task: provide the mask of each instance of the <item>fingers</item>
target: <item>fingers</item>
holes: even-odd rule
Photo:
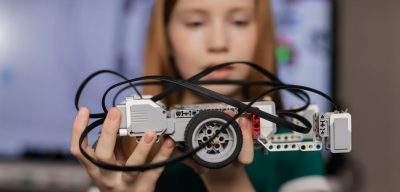
[[[135,149],[132,154],[128,159],[127,161],[127,165],[139,165],[144,163],[152,147],[155,142],[156,137],[156,133],[152,131],[148,132],[146,132]]]
[[[171,138],[167,137],[166,137],[162,146],[161,147],[159,151],[152,161],[152,163],[156,163],[162,161],[163,161],[169,158],[174,150],[175,144],[175,143]]]
[[[266,101],[272,101],[272,97],[268,96],[266,96],[261,100]]]
[[[71,137],[71,142],[70,149],[72,154],[76,156],[81,156],[81,153],[79,149],[79,140],[80,136],[84,130],[88,122],[89,117],[89,113],[87,108],[83,107],[78,111],[77,117],[76,115],[73,125]],[[86,137],[82,145],[85,149],[88,145],[87,138]]]
[[[243,143],[241,151],[239,154],[238,159],[238,163],[247,165],[248,164],[252,163],[254,154],[254,144],[252,134],[252,127],[251,123],[249,119],[245,117],[241,117],[239,120],[239,125],[242,131],[243,139]]]
[[[250,120],[246,117],[240,117],[238,121],[238,123],[241,129],[243,137],[243,143],[241,151],[238,156],[237,163],[246,165],[252,163],[254,154],[254,146],[252,134],[252,126]],[[234,116],[235,114],[232,110],[227,110],[224,112],[231,116]]]
[[[97,159],[104,162],[110,163],[114,163],[115,161],[114,150],[116,142],[117,135],[120,123],[120,114],[119,110],[115,108],[111,108],[108,112],[107,116],[104,122],[102,131],[97,144],[95,154]]]
[[[173,152],[175,147],[175,143],[171,138],[167,137],[164,142],[159,151],[152,161],[151,163],[155,163],[167,160],[171,155]],[[158,179],[164,169],[164,167],[160,167],[160,168],[148,170],[141,175],[138,180],[139,183],[146,183],[149,187],[154,186]]]
[[[239,124],[241,128],[243,137],[243,143],[241,151],[238,157],[238,163],[248,165],[246,164],[251,164],[254,158],[254,145],[252,129],[252,125],[251,121],[248,118],[242,117],[239,120]],[[272,101],[272,98],[269,96],[265,96],[262,101]]]
[[[225,110],[224,112],[229,115],[233,117],[235,114],[235,112],[231,110]]]
[[[89,171],[96,168],[96,167],[83,156],[79,148],[79,139],[82,133],[86,127],[88,123],[89,117],[89,112],[87,108],[83,107],[81,107],[75,119],[73,124],[71,138],[70,151]],[[88,142],[87,138],[85,138],[82,144],[83,149],[85,149],[88,154],[94,157],[94,150],[89,147],[88,146]]]
[[[126,165],[129,166],[140,165],[144,164],[151,149],[156,139],[156,133],[154,132],[146,132],[135,149],[126,162]],[[123,174],[123,178],[125,182],[128,182],[133,180],[133,178],[137,178],[138,172],[126,172],[124,173]]]
[[[116,164],[120,166],[124,166],[127,158],[124,154],[123,149],[122,139],[121,138],[117,138],[116,145],[114,149],[115,158],[116,160]]]

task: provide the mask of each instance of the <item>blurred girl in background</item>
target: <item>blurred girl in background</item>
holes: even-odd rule
[[[224,62],[237,61],[251,61],[276,74],[276,66],[274,62],[274,51],[275,43],[272,14],[269,0],[156,0],[150,24],[145,54],[145,75],[162,75],[171,76],[187,79],[205,69]],[[260,191],[328,191],[328,185],[323,175],[323,162],[319,152],[287,152],[271,153],[266,156],[258,149],[254,150],[252,135],[248,120],[242,116],[238,121],[243,133],[243,146],[237,159],[229,165],[220,169],[208,169],[200,166],[190,160],[167,167],[141,172],[116,172],[104,170],[93,165],[83,157],[79,150],[78,144],[79,136],[87,125],[89,112],[86,108],[81,108],[74,123],[71,144],[71,151],[85,167],[91,177],[102,191]],[[117,134],[120,122],[120,112],[115,108],[111,108],[108,113],[95,151],[84,142],[85,149],[99,161],[120,165],[139,165],[149,162],[156,162],[168,159],[174,151],[175,143],[167,137],[155,145],[156,137],[155,132],[147,132],[138,144],[134,138],[117,139]],[[215,71],[203,78],[203,80],[236,80],[251,79],[260,80],[265,78],[245,65],[233,65]],[[262,87],[255,87],[244,93],[240,86],[224,85],[208,85],[204,87],[239,100],[253,98],[266,89]],[[189,91],[184,90],[177,94],[170,95],[164,102],[168,107],[177,104],[192,104],[210,101]],[[144,88],[144,93],[153,95],[165,91],[167,87],[148,86]],[[278,93],[270,97],[280,108],[281,102]]]

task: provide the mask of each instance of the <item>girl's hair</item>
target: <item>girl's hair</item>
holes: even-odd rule
[[[167,30],[167,26],[174,7],[178,0],[156,0],[153,9],[152,16],[150,22],[146,45],[145,49],[144,72],[145,75],[162,75],[175,77],[179,76],[176,68],[172,61],[169,49]],[[269,0],[255,0],[256,4],[257,36],[257,43],[254,55],[253,61],[264,68],[275,74],[277,70],[274,60],[274,54],[275,42],[272,13]],[[143,88],[145,94],[157,94],[166,90],[168,86],[147,86]],[[254,86],[246,93],[250,98],[254,98],[266,90],[264,86]],[[178,94],[172,94],[163,102],[168,106],[170,106],[177,103],[178,98]],[[256,80],[266,79],[255,70],[251,70],[249,77]],[[281,101],[278,93],[271,96],[278,108],[281,105]]]

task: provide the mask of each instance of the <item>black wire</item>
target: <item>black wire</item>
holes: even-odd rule
[[[141,81],[151,79],[156,79],[160,81],[175,84],[186,88],[197,93],[210,98],[221,102],[226,103],[239,109],[243,109],[246,105],[239,101],[230,98],[224,95],[211,90],[205,88],[193,83],[179,79],[169,77],[161,76],[144,76],[115,84],[108,88],[103,95],[102,102],[102,107],[105,115],[108,111],[105,102],[107,94],[113,89],[124,84],[137,81]],[[253,114],[259,116],[264,119],[270,121],[287,128],[297,132],[304,133],[308,133],[304,131],[304,127],[299,126],[287,121],[259,110],[255,108],[251,108],[247,111]],[[307,88],[309,89],[318,92],[318,91],[311,88]],[[291,85],[295,87],[295,85]]]
[[[104,118],[98,120],[89,125],[84,131],[81,135],[79,141],[79,147],[81,152],[89,161],[98,166],[104,169],[115,171],[144,171],[161,167],[167,166],[187,158],[190,157],[200,150],[206,146],[217,136],[223,131],[234,121],[239,117],[246,111],[252,108],[251,106],[257,101],[262,98],[274,91],[268,90],[249,103],[243,108],[239,110],[237,114],[234,116],[218,130],[216,132],[213,136],[204,143],[200,145],[196,148],[192,150],[186,151],[178,155],[174,156],[167,160],[155,163],[147,163],[142,165],[136,166],[118,166],[99,161],[93,158],[82,148],[82,144],[89,132],[104,122]],[[300,116],[300,121],[307,126],[307,133],[311,128],[311,124],[305,118]]]
[[[221,131],[225,130],[228,125],[229,125],[245,111],[241,111],[243,112],[237,114],[229,121],[219,130],[206,142],[200,145],[196,148],[192,150],[183,152],[179,155],[174,156],[167,160],[155,163],[148,164],[144,164],[139,166],[118,166],[109,164],[104,162],[98,161],[90,156],[82,147],[83,141],[90,131],[102,124],[103,124],[104,120],[103,118],[96,121],[89,125],[84,131],[81,136],[79,140],[79,147],[81,152],[89,161],[98,166],[105,169],[116,171],[144,171],[169,165],[190,157],[210,143]]]
[[[250,85],[255,86],[271,86],[275,87],[285,85],[285,84],[270,81],[250,80],[201,80],[203,81],[198,81],[195,83],[202,85],[207,85],[211,84],[216,85],[241,85],[245,87]],[[299,95],[303,95],[305,98],[305,104],[302,106],[298,108],[286,110],[283,111],[290,112],[297,112],[305,110],[310,104],[311,101],[309,95],[301,90],[302,89],[287,89],[290,90],[297,90]],[[152,81],[154,82],[140,82],[132,84],[135,86],[141,86],[158,85],[162,85],[162,82],[156,81]],[[113,98],[112,105],[116,107],[116,100],[119,95],[124,91],[130,87],[130,85],[124,87],[117,92]]]
[[[104,113],[90,114],[90,118],[100,118],[92,123],[84,130],[79,139],[79,146],[82,153],[89,161],[98,166],[105,169],[120,171],[143,171],[168,165],[175,162],[182,160],[191,156],[199,150],[205,147],[210,142],[222,131],[242,114],[246,111],[283,127],[285,127],[297,132],[304,133],[308,133],[311,129],[312,125],[308,120],[301,116],[288,110],[277,111],[277,114],[287,116],[298,119],[305,127],[299,126],[253,107],[254,102],[276,91],[283,90],[288,90],[309,104],[310,97],[302,90],[306,90],[320,95],[330,101],[333,106],[338,109],[334,101],[327,95],[317,90],[308,87],[296,85],[291,85],[285,84],[268,72],[255,64],[247,62],[241,62],[251,66],[273,80],[273,82],[264,81],[218,82],[221,83],[231,83],[261,85],[268,85],[273,87],[263,93],[246,105],[243,103],[230,98],[226,96],[200,86],[197,80],[211,72],[221,67],[227,66],[239,62],[230,62],[209,68],[190,78],[186,81],[174,78],[162,76],[148,76],[140,77],[129,80],[116,72],[105,70],[99,71],[94,73],[84,80],[78,89],[75,99],[75,106],[78,110],[79,99],[83,90],[88,82],[94,77],[102,73],[111,73],[122,77],[125,81],[110,86],[103,95],[102,100],[102,106]],[[238,113],[232,118],[206,142],[195,149],[184,152],[165,161],[152,164],[146,164],[138,166],[117,166],[98,161],[90,156],[82,147],[83,140],[87,137],[88,133],[96,127],[103,124],[105,118],[108,111],[107,110],[105,102],[107,95],[112,89],[125,84],[129,84],[129,87],[133,87],[140,97],[142,97],[136,88],[137,85],[146,85],[161,84],[168,83],[177,85],[163,93],[157,95],[151,98],[155,102],[182,88],[185,88],[195,92],[238,108]],[[154,82],[141,82],[144,80],[152,80],[158,80]],[[117,96],[128,87],[128,86],[120,90],[117,94]],[[115,96],[112,104],[115,105]],[[219,83],[217,82],[207,82],[210,83]]]
[[[81,95],[84,89],[89,82],[95,77],[103,73],[109,73],[117,76],[120,77],[125,80],[128,80],[128,78],[117,72],[109,70],[100,70],[93,73],[86,78],[84,80],[79,87],[75,95],[74,103],[77,110],[79,110],[79,103]],[[92,118],[101,118],[105,117],[105,114],[103,113],[97,113],[93,114],[90,114],[89,117]],[[130,87],[132,87],[137,94],[142,98],[142,96],[138,90],[137,90],[136,86],[130,83]]]
[[[203,77],[216,70],[225,67],[232,65],[238,65],[243,64],[251,67],[266,77],[278,83],[284,84],[281,80],[271,73],[265,69],[258,65],[254,63],[246,61],[236,61],[232,62],[228,62],[213,66],[204,70],[201,72],[187,79],[187,81],[192,82],[198,81],[199,80]],[[181,89],[181,87],[177,86],[176,86],[169,89],[162,93],[153,96],[152,100],[156,102]],[[298,95],[300,94],[295,92],[291,92],[300,98],[305,99]]]

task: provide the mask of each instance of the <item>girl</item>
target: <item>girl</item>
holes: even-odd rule
[[[274,36],[271,11],[268,0],[156,0],[149,28],[145,59],[145,75],[161,75],[174,76],[186,79],[207,68],[227,61],[252,61],[271,71],[276,72],[273,56],[274,44]],[[319,152],[300,152],[272,153],[265,157],[259,150],[254,150],[251,132],[247,118],[241,118],[239,122],[243,135],[243,144],[240,154],[235,162],[223,168],[210,170],[200,166],[188,160],[183,164],[176,164],[172,166],[142,172],[114,172],[101,169],[88,162],[79,151],[78,140],[80,135],[87,124],[89,111],[85,108],[80,108],[73,126],[71,151],[85,167],[89,174],[102,191],[241,191],[324,191],[328,190],[323,174],[323,164]],[[98,160],[113,164],[124,165],[140,165],[146,162],[158,162],[169,158],[173,152],[175,144],[171,139],[166,138],[155,147],[156,136],[154,132],[147,132],[138,144],[132,138],[116,139],[118,127],[120,122],[120,114],[117,109],[111,108],[104,123],[102,132],[97,145],[96,151],[87,146],[87,140],[84,144],[85,149]],[[244,65],[234,65],[214,72],[202,79],[207,80],[222,80],[263,79],[260,75],[252,71]],[[185,90],[170,96],[164,103],[170,106],[174,104],[190,104],[208,101],[204,98]],[[204,87],[239,100],[244,100],[246,95],[244,91],[237,86],[217,85],[209,85]],[[148,94],[156,94],[166,90],[166,87],[145,87],[144,92]],[[251,99],[265,89],[255,88],[246,92]],[[279,95],[273,95],[272,99],[280,106]]]

